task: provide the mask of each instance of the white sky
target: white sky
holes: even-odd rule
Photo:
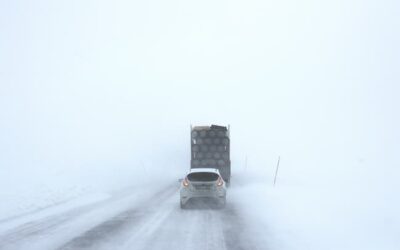
[[[398,173],[399,126],[400,5],[398,1],[207,1],[0,1],[0,164],[2,173],[30,169],[34,171],[55,169],[67,173],[72,170],[136,166],[143,161],[185,169],[189,166],[189,124],[231,123],[234,159],[239,165],[247,154],[252,164],[270,166],[280,154],[289,172],[307,169],[322,176],[364,164],[374,173],[379,172],[387,176]]]

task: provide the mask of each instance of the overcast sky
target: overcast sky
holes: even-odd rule
[[[398,1],[296,1],[292,0],[276,1],[81,1],[4,1],[0,3],[0,164],[2,173],[30,169],[47,171],[53,169],[68,171],[75,169],[117,168],[121,166],[135,167],[145,161],[182,169],[189,168],[189,125],[231,124],[233,159],[238,166],[247,154],[252,164],[270,166],[280,154],[290,172],[305,168],[323,175],[338,170],[363,164],[386,175],[398,173],[399,126],[400,5]]]

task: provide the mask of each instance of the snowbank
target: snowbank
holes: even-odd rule
[[[0,196],[2,200],[0,207],[0,224],[34,213],[39,213],[43,210],[50,210],[56,207],[69,207],[81,204],[94,202],[118,194],[127,190],[130,192],[134,191],[139,193],[144,190],[153,190],[157,191],[161,187],[177,180],[185,172],[146,162],[141,166],[111,167],[107,168],[103,166],[98,168],[89,168],[78,171],[73,171],[55,172],[51,171],[41,172],[35,169],[35,172],[27,171],[9,171],[0,177]]]
[[[368,182],[363,183],[359,182],[351,184],[337,180],[336,185],[315,185],[304,183],[297,183],[293,185],[285,181],[279,182],[273,187],[271,178],[261,178],[254,173],[243,172],[235,176],[236,184],[231,187],[229,194],[232,202],[247,220],[250,233],[255,241],[260,245],[268,246],[272,249],[287,250],[297,250],[306,249],[310,250],[331,249],[351,250],[360,249],[375,249],[396,250],[400,245],[398,235],[400,231],[400,200],[395,194],[395,190],[390,188],[390,182],[382,183],[378,185]]]

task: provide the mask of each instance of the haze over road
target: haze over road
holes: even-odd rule
[[[92,204],[79,207],[41,219],[37,219],[33,216],[31,221],[2,232],[0,236],[0,250],[29,249],[57,249],[61,250],[74,249],[195,249],[203,250],[208,249],[255,249],[246,234],[246,229],[234,203],[228,202],[226,209],[219,209],[207,203],[192,204],[189,209],[183,210],[179,209],[178,194],[178,188],[176,183],[154,193],[139,202],[135,201],[133,195],[128,192],[117,194],[109,199]],[[267,249],[259,245],[256,249]]]

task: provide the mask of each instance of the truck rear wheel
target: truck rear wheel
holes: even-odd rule
[[[182,209],[186,209],[186,204],[183,203],[181,199],[180,202],[180,208]]]

